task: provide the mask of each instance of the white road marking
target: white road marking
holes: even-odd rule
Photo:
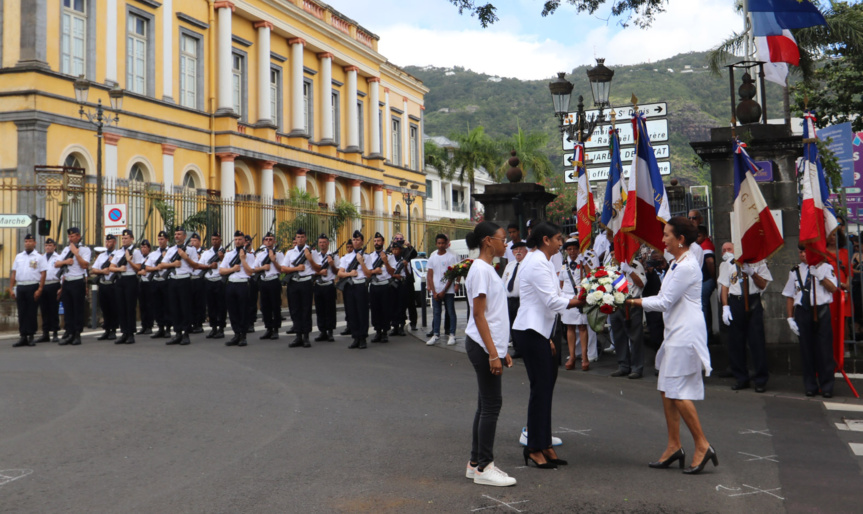
[[[0,470],[0,486],[4,485],[15,480],[22,478],[34,472],[30,469],[9,469],[7,470]]]
[[[863,444],[859,443],[849,443],[849,445],[853,453],[857,456],[863,456]]]
[[[863,405],[852,404],[835,402],[828,402],[824,401],[823,404],[827,410],[842,411],[863,412]]]
[[[756,455],[737,451],[741,454],[751,458],[744,461],[749,462],[760,460],[765,460],[778,463],[779,461],[775,459],[778,455],[758,456]]]
[[[772,434],[768,433],[770,429],[757,430],[751,429],[747,429],[743,431],[738,432],[740,433],[738,434],[758,434],[770,437],[772,437]]]
[[[506,502],[492,497],[484,494],[482,497],[487,499],[492,500],[498,503],[498,505],[494,505],[473,509],[472,508],[471,512],[476,512],[489,509],[501,507],[505,507],[519,513],[524,511],[519,510],[512,505],[520,504],[528,502],[530,500],[524,500],[512,502]]]
[[[835,425],[838,430],[849,431],[851,430],[846,423],[844,423],[836,422]]]
[[[863,379],[863,373],[848,373],[846,374],[849,379]],[[845,379],[842,373],[835,373],[834,376],[836,378],[841,378]]]
[[[744,491],[733,494],[727,494],[728,497],[737,497],[763,493],[784,501],[785,498],[773,493],[782,489],[780,488],[766,489],[762,489],[758,487],[750,486],[746,484],[742,484],[744,488],[749,489],[745,491],[741,488],[730,488],[725,486],[719,485],[714,489],[718,492],[722,489],[729,491]]]
[[[561,429],[552,433],[574,433],[585,436],[589,435],[585,432],[589,432],[593,429],[582,429],[580,430],[572,429],[564,427],[558,427]]]

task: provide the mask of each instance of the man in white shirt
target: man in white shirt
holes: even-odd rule
[[[513,262],[517,259],[514,255],[513,248],[516,243],[523,243],[520,233],[519,227],[517,223],[510,223],[507,228],[507,232],[511,240],[507,244],[506,250],[504,256],[507,260],[507,263]]]
[[[316,272],[310,263],[313,258],[311,248],[306,245],[307,237],[304,228],[298,228],[296,232],[296,246],[287,252],[282,263],[282,272],[292,275],[287,287],[287,294],[290,314],[296,334],[295,340],[290,343],[288,347],[312,347],[308,336],[312,329],[312,319],[311,315],[313,292],[313,280]]]
[[[375,331],[375,335],[370,342],[388,342],[388,332],[391,322],[391,313],[393,306],[394,290],[390,287],[392,273],[394,272],[395,259],[391,254],[387,254],[384,249],[384,237],[377,231],[373,238],[374,253],[369,255],[371,275],[369,290],[369,299],[372,325]]]
[[[346,318],[350,324],[352,339],[349,349],[366,349],[369,323],[369,304],[368,281],[372,273],[369,268],[371,256],[365,253],[365,243],[364,236],[358,229],[353,232],[353,251],[347,254],[340,260],[338,274],[340,284],[344,281],[343,297],[345,302]]]
[[[192,310],[192,303],[189,297],[191,277],[191,273],[197,262],[197,250],[192,246],[186,244],[186,230],[178,225],[174,232],[175,245],[168,249],[163,260],[159,265],[160,268],[168,270],[167,279],[169,307],[172,314],[172,321],[175,331],[174,338],[165,343],[169,345],[186,345],[190,344],[189,336],[191,332]]]
[[[212,330],[204,337],[216,339],[224,338],[224,330],[227,318],[225,284],[219,272],[219,265],[225,254],[225,249],[221,244],[222,240],[219,232],[212,232],[211,237],[211,246],[202,253],[198,266],[203,272],[204,290],[207,303],[207,315]]]
[[[232,339],[226,342],[226,346],[236,346],[243,347],[247,345],[246,334],[248,325],[246,318],[248,310],[246,304],[249,300],[249,286],[248,281],[253,273],[254,255],[245,251],[245,238],[243,232],[237,230],[234,234],[232,249],[226,253],[219,266],[219,275],[229,277],[225,289],[227,309],[231,325],[234,335]]]
[[[64,316],[66,333],[58,345],[81,345],[80,335],[83,330],[84,322],[84,310],[86,306],[86,276],[90,266],[91,250],[85,246],[81,244],[81,236],[79,227],[70,227],[67,231],[68,245],[54,265],[60,269],[58,276],[62,275],[61,297],[64,307]]]
[[[643,309],[639,306],[633,305],[619,308],[607,317],[611,328],[611,334],[618,363],[618,370],[612,373],[611,377],[621,377],[626,376],[631,379],[640,379],[643,375],[644,358],[643,327]],[[627,287],[631,298],[640,298],[646,281],[646,276],[642,264],[636,259],[629,263],[620,263],[620,271],[626,275]]]
[[[337,253],[330,253],[330,241],[326,232],[319,235],[317,247],[312,253],[313,259],[311,263],[316,275],[313,288],[317,326],[320,333],[314,340],[318,342],[325,341],[334,342],[333,331],[336,327],[336,282],[340,259]]]
[[[131,230],[123,229],[121,237],[121,247],[113,252],[109,269],[117,277],[115,281],[115,296],[117,303],[118,318],[122,334],[121,338],[115,341],[115,344],[135,344],[134,334],[136,329],[137,309],[138,283],[137,273],[144,261],[143,256],[139,249],[134,249],[134,236]]]
[[[35,343],[52,341],[50,335],[53,332],[53,342],[59,342],[58,332],[60,327],[59,322],[59,300],[61,292],[60,281],[58,277],[59,269],[54,265],[59,259],[59,255],[56,251],[56,245],[53,239],[47,238],[45,244],[45,254],[42,256],[46,266],[46,271],[45,284],[39,300],[39,304],[42,317],[43,334],[41,338],[35,341]]]
[[[148,278],[151,282],[150,287],[150,296],[148,300],[153,308],[153,316],[158,329],[156,333],[151,335],[151,339],[166,338],[171,339],[171,319],[169,311],[168,288],[167,282],[163,276],[165,272],[160,266],[166,258],[168,247],[168,232],[160,231],[157,236],[157,248],[149,254],[143,266]]]
[[[192,311],[191,334],[204,333],[203,324],[206,318],[206,286],[203,279],[204,270],[200,267],[202,253],[202,245],[201,236],[196,232],[191,235],[189,245],[194,247],[198,256],[195,261],[191,276],[191,292],[190,299],[192,302]]]
[[[267,232],[263,238],[263,248],[257,253],[253,271],[257,274],[258,286],[260,298],[260,308],[265,326],[265,333],[258,339],[265,340],[276,340],[280,337],[278,333],[281,326],[281,304],[282,290],[280,278],[281,268],[280,264],[284,258],[283,254],[275,249],[275,235],[271,232]]]
[[[105,239],[105,246],[106,250],[97,256],[90,272],[97,284],[98,306],[102,313],[104,332],[96,340],[116,340],[116,331],[119,327],[118,310],[118,301],[116,297],[116,286],[113,280],[114,272],[109,270],[116,244],[116,237],[112,234],[108,234]]]
[[[514,241],[511,248],[514,260],[508,263],[501,277],[507,297],[507,304],[511,329],[517,313],[519,305],[519,286],[518,273],[520,265],[527,253],[526,243],[523,241]]]
[[[427,281],[429,290],[432,296],[433,310],[432,337],[427,341],[427,345],[432,346],[439,340],[442,308],[446,308],[450,318],[448,345],[456,344],[455,334],[457,321],[454,303],[455,294],[453,281],[445,278],[445,273],[449,267],[458,263],[458,257],[453,253],[447,251],[449,240],[448,236],[441,233],[436,236],[435,241],[437,251],[430,256],[428,263]]]
[[[37,311],[38,301],[43,292],[47,266],[41,254],[35,250],[36,242],[32,234],[27,234],[24,239],[24,250],[17,255],[13,263],[10,278],[10,290],[11,298],[16,300],[20,338],[12,347],[35,346],[34,336],[38,327],[37,320]]]

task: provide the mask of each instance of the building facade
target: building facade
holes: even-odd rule
[[[377,50],[378,37],[343,14],[312,0],[234,0],[0,0],[0,139],[0,172],[19,186],[38,185],[40,166],[57,166],[84,170],[84,182],[94,183],[98,156],[94,125],[80,116],[72,83],[81,75],[91,82],[86,109],[93,110],[100,99],[105,106],[112,87],[125,91],[118,124],[105,128],[102,168],[106,182],[123,186],[188,192],[230,200],[254,201],[266,205],[288,197],[294,189],[309,193],[331,208],[341,201],[350,201],[361,211],[384,217],[407,212],[403,194],[413,194],[412,215],[422,218],[426,182],[422,162],[423,99],[428,90],[422,83],[385,59]],[[18,212],[45,216],[44,208],[29,195],[18,194],[14,205],[0,205],[0,212]],[[262,215],[260,223],[236,228],[254,233],[265,232],[270,223]],[[222,230],[233,231],[235,221],[229,208],[222,213]],[[130,208],[129,218],[140,218],[147,213]],[[130,219],[130,224],[142,225],[143,219]]]
[[[470,220],[471,215],[470,206],[470,185],[466,182],[460,182],[457,177],[450,178],[441,176],[438,169],[426,164],[425,205],[427,217],[461,220]],[[474,194],[484,193],[485,186],[495,182],[484,169],[474,170]],[[443,136],[426,136],[424,141],[429,141],[438,146],[452,151],[459,144]],[[482,213],[483,209],[481,202],[476,202],[477,213]]]

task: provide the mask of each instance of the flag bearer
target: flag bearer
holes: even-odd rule
[[[10,278],[10,289],[11,297],[17,301],[18,320],[20,339],[12,347],[35,346],[34,336],[38,326],[37,313],[38,302],[43,292],[47,268],[47,264],[40,253],[35,250],[36,242],[32,234],[27,234],[24,239],[24,250],[15,257]]]

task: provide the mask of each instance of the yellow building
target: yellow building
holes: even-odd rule
[[[429,91],[420,81],[389,62],[377,51],[378,37],[343,14],[313,0],[0,0],[0,171],[18,187],[40,183],[38,166],[83,167],[87,184],[95,181],[97,141],[93,124],[80,117],[72,83],[81,75],[91,81],[87,108],[94,109],[98,99],[107,107],[109,90],[118,87],[125,92],[119,123],[105,128],[103,172],[107,184],[145,184],[166,192],[191,191],[228,200],[260,202],[263,206],[285,198],[294,187],[309,192],[331,207],[343,199],[380,217],[408,213],[403,193],[419,193],[410,213],[418,219],[423,212],[425,181],[422,163],[423,97]],[[44,216],[43,207],[19,193],[13,205],[0,205],[0,213],[20,212]],[[262,234],[271,224],[261,219],[235,228]],[[144,215],[130,206],[130,226],[142,226]],[[223,212],[223,230],[233,231],[233,214]]]

